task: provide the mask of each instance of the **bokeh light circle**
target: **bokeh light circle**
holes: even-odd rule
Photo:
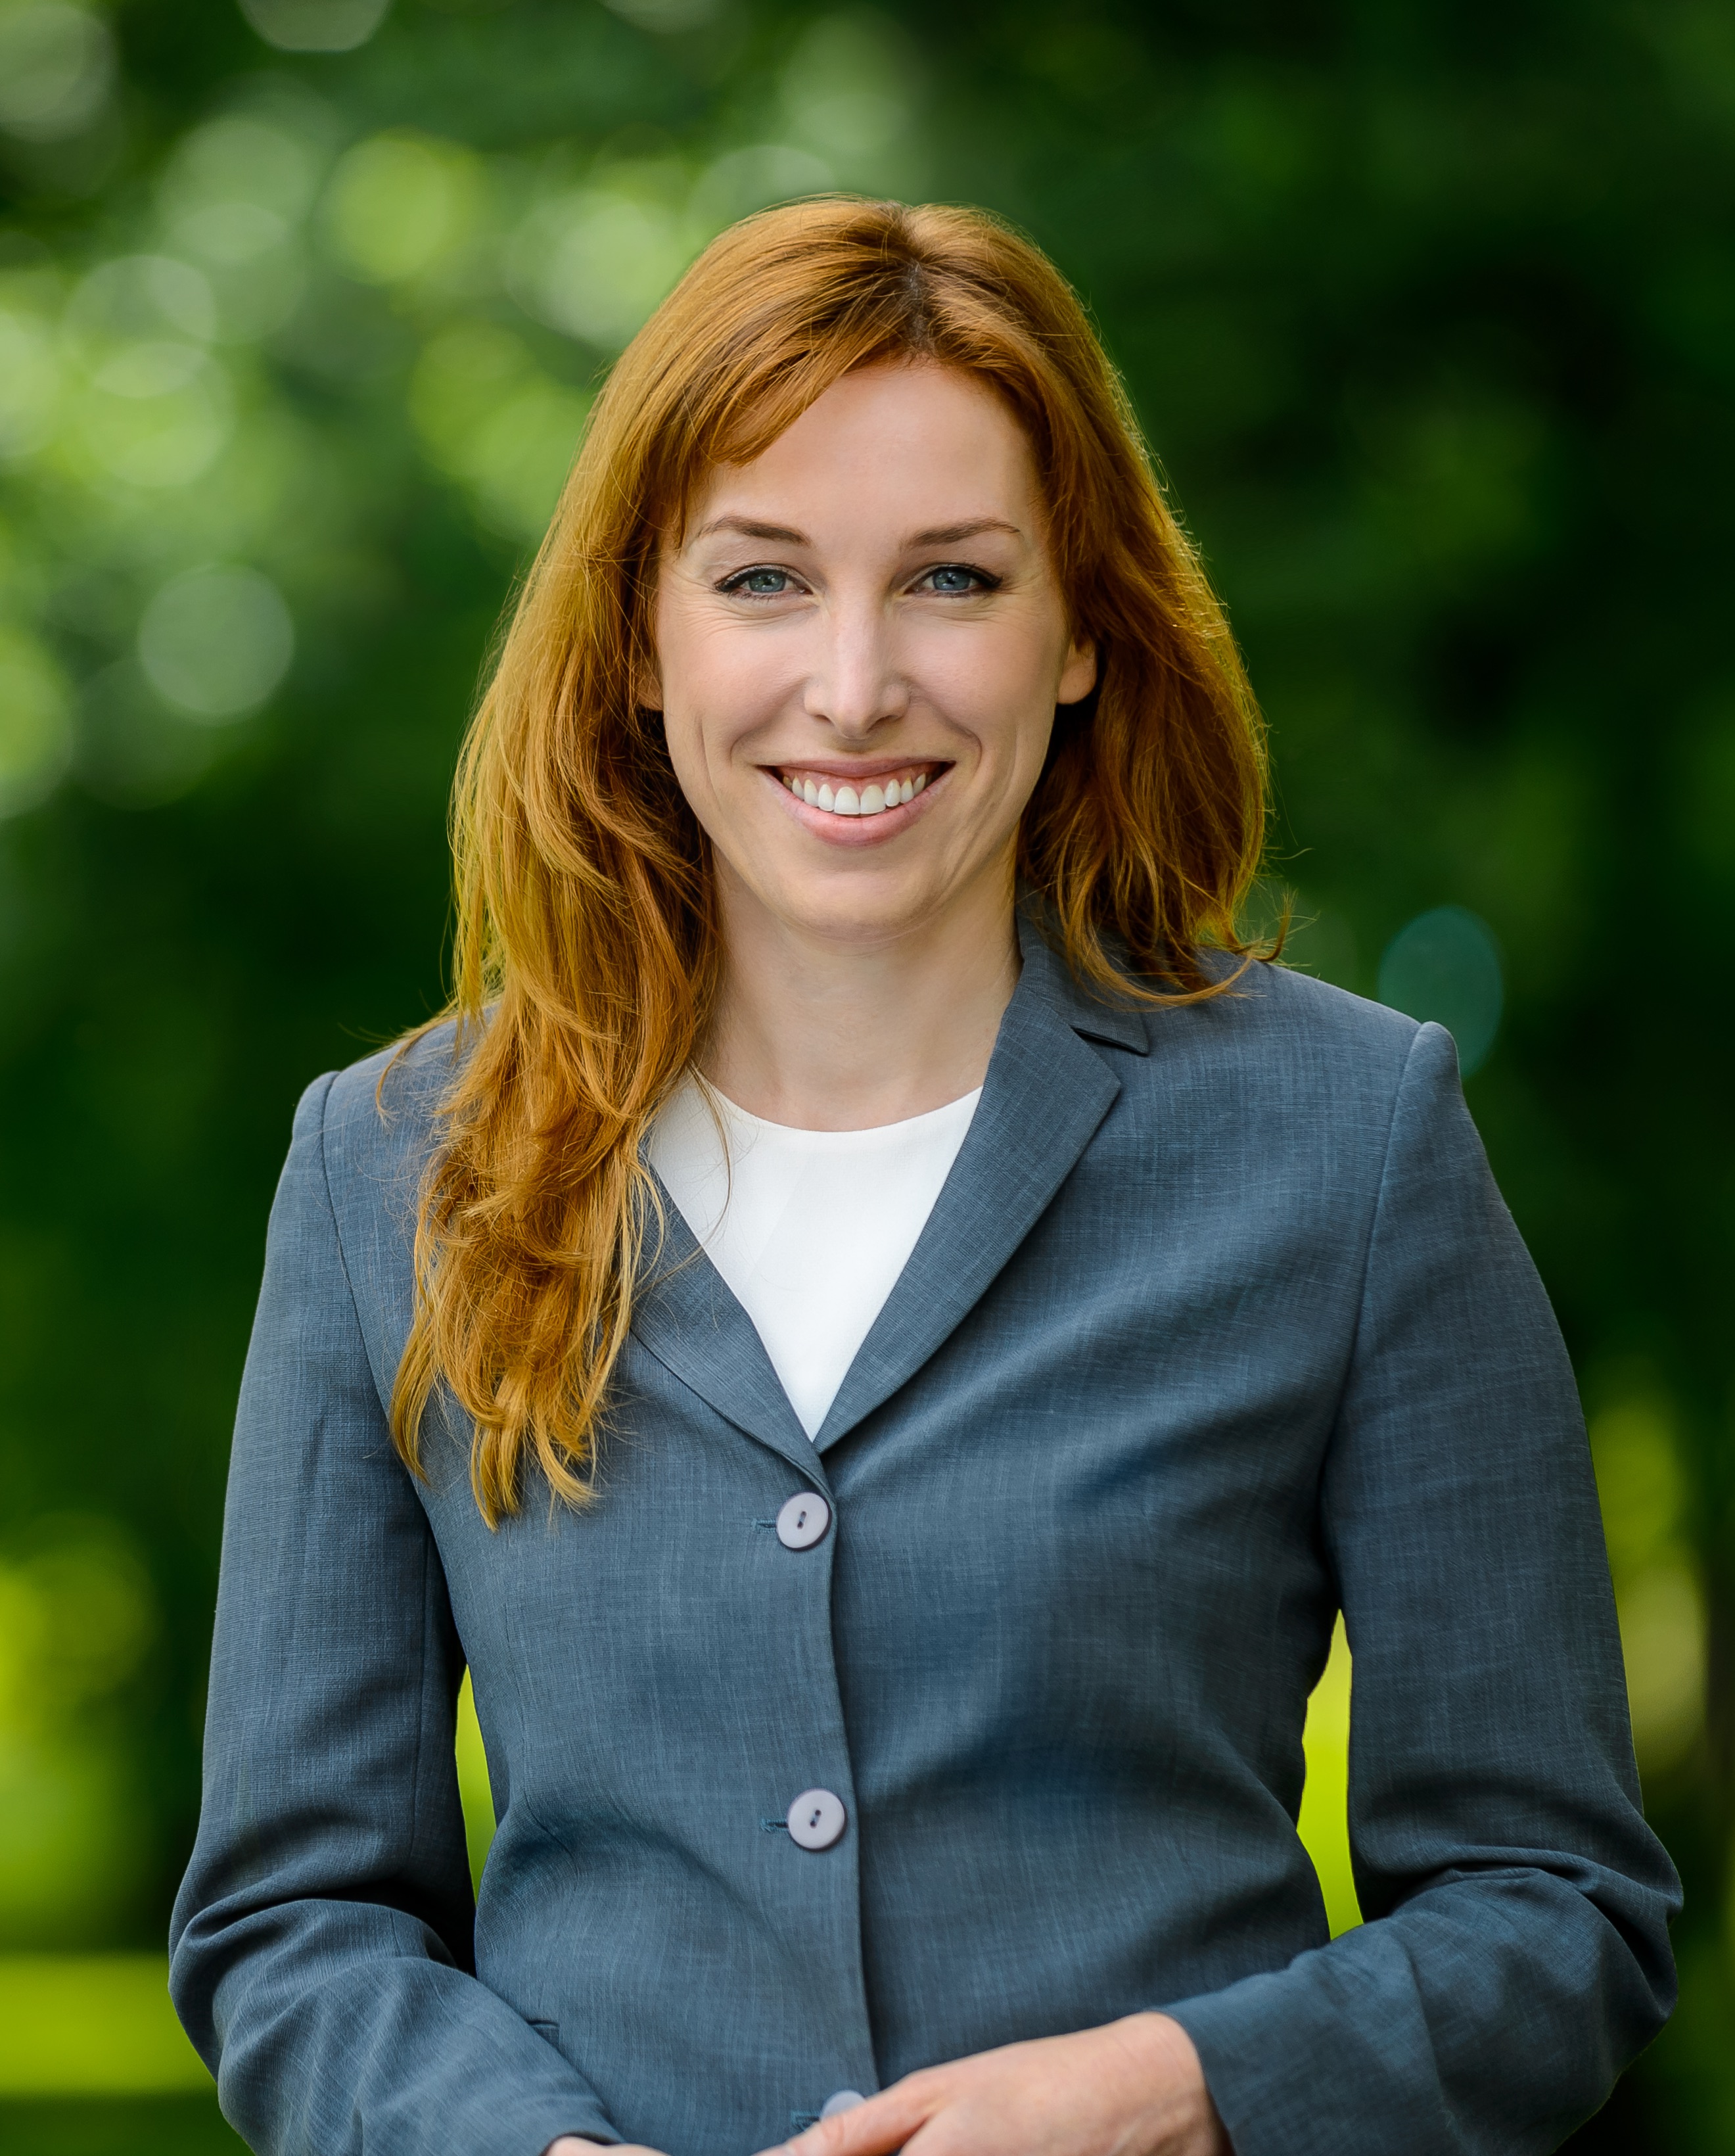
[[[352,50],[367,42],[379,28],[389,8],[390,0],[239,0],[242,13],[263,40],[286,51],[341,52]]]
[[[1379,965],[1378,1000],[1421,1020],[1440,1023],[1453,1034],[1463,1075],[1471,1075],[1485,1063],[1497,1034],[1504,1002],[1503,972],[1498,946],[1486,924],[1462,906],[1447,906],[1431,910],[1413,919],[1389,943]]]
[[[292,617],[278,588],[261,572],[241,564],[213,564],[190,570],[161,588],[146,608],[138,633],[138,659],[151,685],[164,700],[193,719],[216,723],[238,718],[264,703],[280,683],[294,655],[295,635]]]

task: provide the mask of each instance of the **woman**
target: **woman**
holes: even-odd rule
[[[737,2156],[787,2142],[818,2156],[1277,2156],[1553,2148],[1667,2012],[1674,1875],[1640,1817],[1594,1486],[1563,1347],[1461,1103],[1450,1038],[1265,963],[1235,926],[1260,844],[1261,738],[1233,645],[1076,301],[1034,250],[975,213],[832,200],[765,213],[717,240],[618,364],[516,616],[459,774],[458,993],[450,1021],[308,1091],[278,1196],[232,1466],[199,1838],[175,1919],[175,1995],[238,2126],[260,2150],[575,2156],[588,2143]],[[1365,1926],[1332,1943],[1296,1822],[1304,1709],[1341,1604],[1357,1661],[1350,1811]],[[473,1920],[452,1754],[454,1695],[470,1667],[500,1821]]]

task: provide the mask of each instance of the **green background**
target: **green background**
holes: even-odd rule
[[[599,371],[710,232],[757,203],[832,184],[988,203],[1050,249],[1090,304],[1227,603],[1272,725],[1279,817],[1265,906],[1296,895],[1295,963],[1455,1025],[1494,1166],[1557,1301],[1592,1418],[1649,1806],[1686,1878],[1681,2014],[1575,2145],[1615,2152],[1735,2150],[1735,1904],[1730,1897],[1732,1558],[1728,911],[1735,891],[1735,670],[1727,654],[1735,366],[1735,8],[1701,0],[1450,0],[844,9],[734,0],[136,0],[98,15],[47,0],[0,0],[0,1955],[156,1953],[189,1840],[228,1431],[271,1188],[299,1088],[437,1008],[448,908],[442,812],[452,758],[492,629],[557,486]],[[224,2146],[208,2095],[100,2095],[110,2043],[93,2007],[85,2091],[0,2109],[8,2148],[145,2152]]]

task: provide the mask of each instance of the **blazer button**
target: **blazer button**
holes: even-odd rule
[[[814,1547],[824,1538],[831,1523],[831,1508],[824,1497],[814,1492],[803,1492],[788,1499],[781,1508],[776,1520],[776,1532],[783,1548],[798,1552]]]
[[[821,2109],[820,2118],[826,2120],[862,2104],[865,2100],[860,2092],[849,2089],[836,2092],[826,2100]]]
[[[844,1803],[833,1793],[823,1789],[811,1789],[799,1794],[788,1808],[786,1822],[792,1840],[806,1851],[822,1851],[834,1845],[843,1836],[848,1820]]]

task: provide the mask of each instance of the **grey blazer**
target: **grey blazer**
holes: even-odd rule
[[[375,1090],[385,1058],[319,1081],[303,1098],[275,1210],[231,1465],[198,1840],[173,1918],[173,1995],[242,2134],[282,2156],[535,2156],[561,2132],[645,2143],[677,2156],[743,2156],[785,2138],[840,2088],[870,2092],[921,2065],[1160,2006],[1189,2030],[1239,2156],[1425,2156],[1549,2149],[1593,2108],[1670,2010],[1675,1874],[1641,1818],[1598,1507],[1570,1370],[1541,1286],[1486,1168],[1445,1033],[1270,967],[1208,1004],[1138,1014],[1092,1000],[1027,930],[1024,965],[966,1143],[905,1273],[810,1445],[747,1321],[675,1215],[623,1359],[598,1502],[576,1516],[531,1488],[521,1515],[490,1533],[466,1486],[467,1430],[430,1418],[431,1481],[418,1487],[393,1455],[384,1410],[409,1317],[411,1214],[449,1043],[436,1034]],[[1297,1834],[1304,1709],[1341,1603],[1355,1658],[1350,1814],[1364,1926],[1332,1942]],[[454,1695],[470,1665],[500,1822],[474,1917],[453,1757]],[[832,1513],[822,1539],[791,1548],[775,1523],[790,1497],[818,1491]],[[815,1839],[791,1801],[817,1789],[840,1801],[841,1833]]]

